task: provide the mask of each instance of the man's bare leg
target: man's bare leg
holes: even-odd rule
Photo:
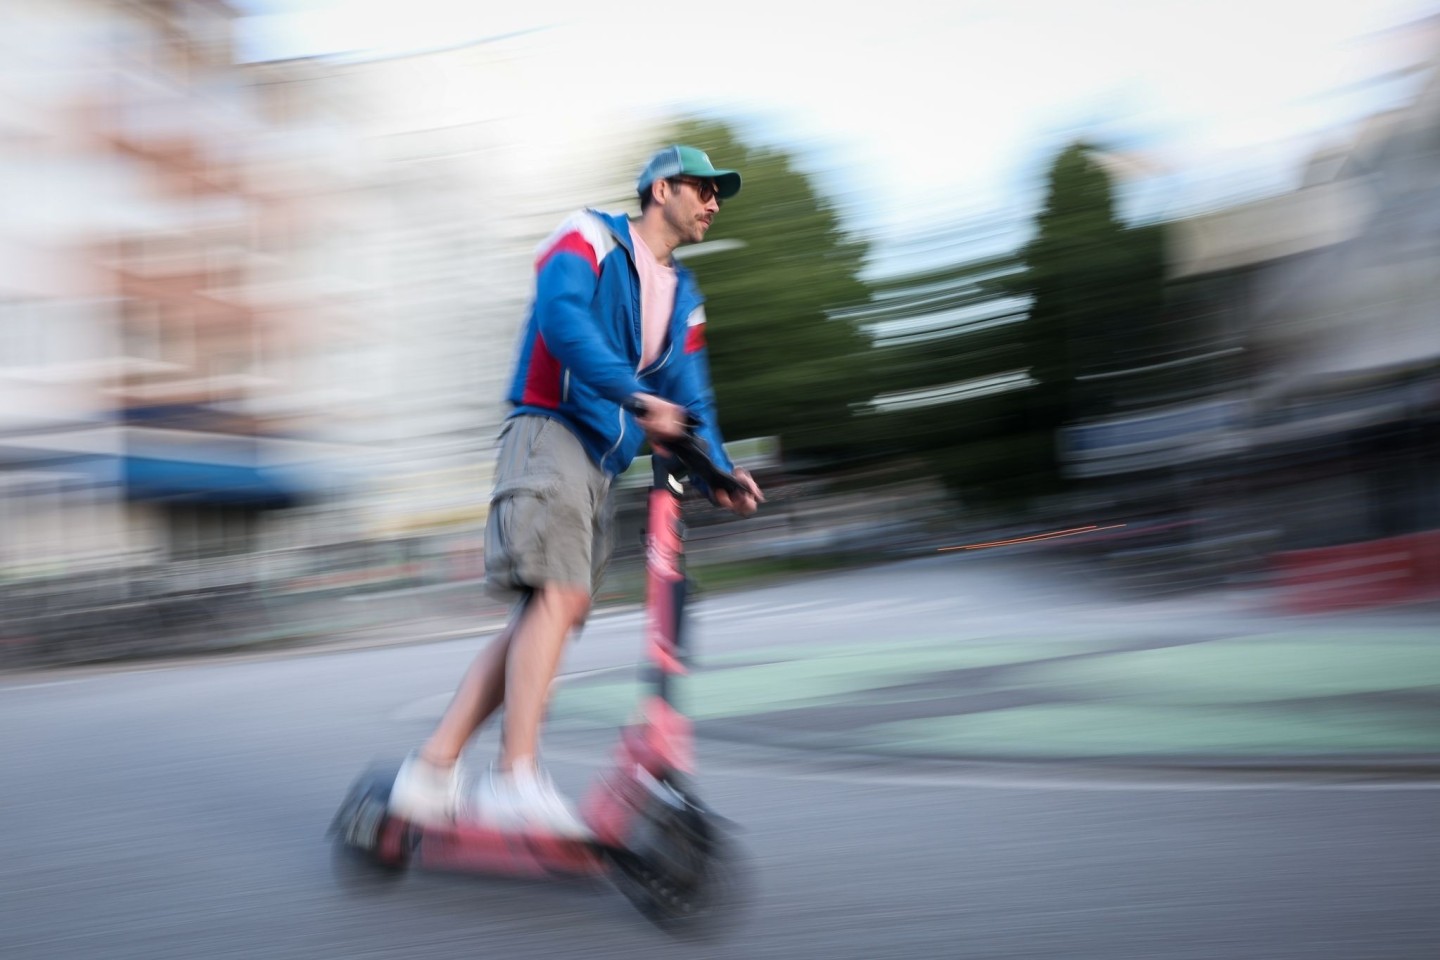
[[[515,632],[510,640],[505,689],[506,717],[502,738],[500,768],[508,771],[517,760],[532,760],[537,756],[540,725],[566,640],[573,629],[583,622],[591,601],[589,587],[564,584],[549,584],[534,593],[517,623]]]
[[[427,761],[438,766],[451,766],[456,762],[470,739],[483,723],[499,709],[505,700],[506,662],[514,635],[530,604],[524,601],[517,609],[504,629],[473,661],[432,735],[420,750],[420,755]]]

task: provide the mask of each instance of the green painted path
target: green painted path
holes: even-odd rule
[[[1407,762],[1440,771],[1440,634],[1421,628],[1328,629],[1317,627],[1200,639],[1148,638],[1142,633],[1116,638],[1045,636],[982,640],[940,636],[897,637],[876,645],[771,647],[762,654],[705,659],[683,683],[680,701],[703,735],[794,747],[889,755],[997,760],[1074,760],[1200,762]],[[634,708],[638,681],[613,675],[578,681],[559,690],[552,712],[556,723],[621,723]]]

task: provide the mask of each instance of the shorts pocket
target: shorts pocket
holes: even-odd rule
[[[508,589],[518,590],[530,587],[534,578],[543,567],[542,529],[546,507],[545,488],[540,484],[510,484],[507,489],[497,490],[492,499],[485,534],[485,565],[487,579]]]

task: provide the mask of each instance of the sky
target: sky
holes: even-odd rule
[[[721,114],[767,145],[792,149],[823,187],[839,196],[855,227],[884,242],[928,236],[960,220],[1006,219],[1034,202],[1035,187],[1049,157],[1071,136],[1097,134],[1122,147],[1148,187],[1132,192],[1132,214],[1156,217],[1293,185],[1298,163],[1310,150],[1337,137],[1355,120],[1408,94],[1415,82],[1362,83],[1388,68],[1389,50],[1363,38],[1440,8],[1440,0],[1254,0],[1221,3],[1115,0],[893,0],[824,5],[786,0],[740,0],[701,7],[567,0],[528,3],[429,0],[236,0],[247,16],[240,29],[245,59],[331,54],[387,55],[521,34],[546,58],[545,82],[526,92],[528,107],[563,121],[598,104],[642,113],[668,109]]]

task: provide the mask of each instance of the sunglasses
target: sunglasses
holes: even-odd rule
[[[703,203],[707,203],[714,199],[718,201],[718,189],[714,182],[686,177],[670,177],[671,182],[692,186]]]

